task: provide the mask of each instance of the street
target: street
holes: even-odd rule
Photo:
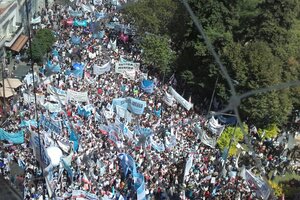
[[[21,200],[22,198],[16,191],[15,193],[15,189],[10,186],[7,181],[4,180],[2,176],[0,176],[0,200]]]

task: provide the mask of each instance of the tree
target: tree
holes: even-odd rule
[[[283,62],[278,57],[273,54],[272,50],[267,43],[261,41],[251,42],[244,46],[239,45],[239,44],[231,46],[232,48],[227,49],[224,51],[227,56],[228,65],[231,66],[232,78],[238,81],[240,83],[235,87],[239,93],[243,93],[276,84],[282,82],[282,66]],[[253,123],[257,125],[264,126],[273,123],[283,124],[286,121],[292,108],[292,102],[290,96],[290,91],[288,90],[277,91],[279,92],[273,91],[268,93],[255,95],[242,100],[240,109],[243,119],[248,119],[249,123]]]
[[[52,46],[55,41],[55,38],[51,30],[49,29],[41,29],[39,30],[38,30],[32,42],[32,57],[34,62],[40,63],[43,61],[43,57],[46,53],[50,51]]]
[[[229,147],[230,141],[232,138],[231,148],[230,146],[229,155],[231,156],[236,154],[237,153],[237,149],[236,145],[243,140],[244,136],[244,134],[241,129],[240,127],[232,127],[228,126],[230,127],[226,127],[222,134],[218,139],[217,144],[219,148],[223,151],[226,147],[228,149]],[[246,132],[247,134],[248,132],[248,128],[244,123],[243,127]]]
[[[293,0],[210,0],[204,1],[188,0],[189,4],[202,26],[209,40],[218,54],[223,64],[227,69],[231,79],[235,81],[235,88],[239,94],[287,81],[300,80],[300,34],[299,29],[300,25],[299,14],[299,0]],[[217,76],[218,82],[216,89],[216,95],[219,101],[227,103],[230,96],[230,89],[224,77],[207,47],[205,42],[185,8],[179,1],[165,0],[141,0],[125,9],[125,13],[141,31],[139,33],[143,39],[140,46],[144,49],[143,56],[146,63],[157,67],[161,73],[170,70],[171,63],[178,81],[186,84],[179,84],[176,89],[184,91],[188,88],[189,92],[197,96],[200,102],[211,96]],[[287,121],[292,108],[300,108],[300,88],[293,88],[256,95],[243,99],[239,108],[242,119],[261,127],[266,127],[270,124],[280,125]],[[145,34],[145,32],[153,33],[156,35]]]
[[[175,54],[174,53],[170,47],[169,40],[170,39],[166,36],[159,36],[151,34],[149,34],[142,38],[142,40],[140,46],[143,52],[142,54],[143,60],[146,64],[150,65],[158,69],[160,73],[166,73],[170,71],[170,66],[174,59]]]
[[[242,26],[244,36],[242,37],[247,38],[246,42],[251,40],[256,39],[262,40],[274,45],[277,47],[278,43],[281,44],[286,43],[289,39],[289,31],[293,26],[297,15],[299,11],[299,0],[265,0],[260,2],[256,0],[257,7],[253,13],[256,13],[256,15],[249,17],[244,18],[243,23],[246,26]]]
[[[137,26],[138,30],[142,35],[146,32],[149,32],[153,34],[166,34],[168,31],[166,24],[169,22],[176,13],[175,11],[177,3],[171,0],[140,0],[133,4],[131,4],[125,8],[124,12],[129,20],[134,22],[134,25]]]

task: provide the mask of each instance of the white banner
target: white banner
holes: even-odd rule
[[[109,72],[111,70],[111,66],[110,62],[107,63],[101,66],[99,66],[95,64],[93,67],[93,73],[96,75],[100,75],[106,73],[104,72]]]
[[[62,110],[61,105],[60,104],[56,104],[48,102],[47,102],[44,104],[42,105],[48,110],[50,110],[48,111],[52,113],[55,112],[61,112]]]
[[[190,169],[192,168],[193,162],[193,155],[191,154],[188,159],[185,166],[184,175],[184,180],[185,178],[189,173]]]
[[[110,40],[107,46],[108,49],[111,49],[115,51],[117,48],[117,40],[114,41]]]
[[[193,104],[184,99],[181,95],[179,95],[170,85],[169,90],[172,95],[173,95],[177,102],[181,104],[182,106],[188,110],[190,110],[193,106]]]
[[[175,99],[174,100],[173,96],[166,92],[165,95],[162,100],[169,106],[173,106],[173,103]]]
[[[98,199],[97,195],[81,190],[73,190],[72,193],[72,198],[70,199],[78,199],[82,198],[80,199],[94,200],[98,200],[99,198]]]
[[[214,134],[220,136],[224,130],[225,129],[225,125],[223,125],[219,124],[218,120],[213,117],[208,121],[208,129]]]
[[[103,115],[104,115],[106,119],[109,119],[113,118],[114,112],[109,111],[107,110],[103,110]]]
[[[118,73],[124,74],[124,72],[134,71],[138,71],[139,69],[139,67],[140,63],[129,62],[123,63],[117,62],[115,66],[115,72]]]
[[[60,149],[64,151],[66,153],[68,153],[71,147],[70,144],[65,143],[58,140],[57,141],[58,145]]]
[[[48,85],[47,90],[48,93],[51,94],[49,98],[49,102],[50,101],[60,102],[65,105],[65,103],[67,100],[67,96],[65,91],[54,87],[50,85]]]
[[[66,99],[67,101],[66,96],[59,96],[51,95],[47,98],[49,98],[49,101],[51,101],[59,103],[61,102],[64,106],[66,103]]]
[[[123,73],[123,78],[130,79],[131,80],[135,80],[136,72],[135,70],[131,71],[128,71]]]
[[[23,95],[24,103],[29,104],[29,103],[33,103],[35,102],[35,98],[33,94],[31,94],[23,93]],[[43,105],[45,100],[45,96],[43,95],[36,94],[37,102],[38,103],[42,105]]]
[[[196,125],[194,128],[194,132],[197,134],[197,138],[201,140],[201,142],[208,146],[212,147],[210,148],[215,148],[216,144],[216,139],[214,138],[209,137],[206,133],[205,130],[204,130],[200,127]]]
[[[34,74],[34,78],[32,74],[33,73],[30,73],[26,75],[24,79],[24,82],[28,85],[33,85],[33,77],[34,79],[35,82],[39,82],[40,81],[38,76],[35,72]]]
[[[67,92],[67,98],[69,101],[72,100],[78,102],[88,102],[88,92],[79,92],[68,89]]]
[[[96,5],[102,5],[102,0],[93,0],[93,4]]]
[[[214,138],[210,138],[205,132],[203,129],[202,133],[201,142],[202,142],[208,146],[212,147],[210,148],[215,148],[216,144],[216,140]]]
[[[93,5],[88,5],[82,4],[81,7],[84,12],[94,12],[95,9]]]

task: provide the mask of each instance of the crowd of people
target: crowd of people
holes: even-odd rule
[[[204,144],[201,140],[200,134],[195,131],[196,126],[210,135],[214,134],[206,126],[207,120],[192,109],[187,110],[177,102],[172,107],[163,102],[170,83],[162,83],[157,76],[136,71],[134,80],[125,74],[115,73],[114,66],[122,59],[132,63],[142,63],[142,56],[131,39],[126,38],[123,28],[117,29],[106,24],[114,22],[130,27],[129,23],[124,21],[115,4],[105,4],[93,5],[93,2],[79,1],[72,8],[55,4],[41,13],[43,27],[51,29],[57,26],[55,31],[56,41],[48,61],[36,73],[36,93],[45,99],[29,102],[22,94],[34,94],[34,85],[26,80],[19,90],[18,100],[11,104],[10,116],[3,129],[8,132],[25,131],[25,142],[20,145],[2,142],[0,152],[0,167],[2,175],[23,191],[24,199],[60,199],[77,198],[73,191],[84,191],[87,199],[137,199],[134,172],[124,173],[119,155],[125,153],[135,160],[138,171],[144,176],[145,188],[145,199],[263,199],[262,191],[271,191],[267,189],[263,190],[250,178],[244,175],[251,169],[256,178],[260,174],[274,177],[277,173],[284,174],[289,164],[286,148],[287,135],[283,135],[279,139],[262,141],[253,131],[250,136],[255,152],[248,152],[242,150],[238,157],[223,158],[221,149]],[[42,163],[41,154],[33,151],[32,133],[38,133],[44,147],[56,146],[61,148],[63,142],[71,147],[63,151],[64,163],[53,167],[50,172]],[[131,114],[130,120],[119,116],[115,111],[113,99],[131,97],[146,102],[143,114]],[[118,133],[119,138],[115,140],[111,136],[108,127],[117,123],[125,124],[134,133],[131,138]],[[135,133],[135,127],[151,129],[151,140],[156,144],[169,144],[174,137],[173,145],[162,149],[152,147],[148,137]],[[36,121],[36,108],[39,121],[44,118],[59,124],[61,134],[41,123],[37,124],[31,123],[27,126],[21,126],[22,122]],[[63,99],[62,91],[88,92],[88,102],[74,99]],[[141,81],[146,78],[154,83],[153,93],[147,93],[141,87]],[[111,69],[100,75],[94,73],[94,65],[100,66],[110,63]],[[16,176],[12,176],[12,163],[17,163],[25,172]],[[75,21],[100,24],[96,28],[84,25],[80,26],[68,23]],[[251,159],[255,153],[260,157],[263,169],[258,169],[255,159]],[[186,174],[185,170],[192,155],[192,165]],[[46,106],[47,102],[55,106],[55,111]],[[91,4],[94,9],[90,10],[82,6]],[[104,13],[106,17],[96,17],[96,13]],[[83,107],[88,114],[79,114]],[[71,172],[62,166],[68,163]],[[75,68],[74,62],[85,68]],[[59,65],[58,71],[52,69]],[[80,38],[80,42],[72,39]],[[76,138],[70,139],[70,134]],[[48,88],[55,88],[54,92]]]

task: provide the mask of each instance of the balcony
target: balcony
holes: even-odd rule
[[[4,35],[0,35],[0,49],[2,47],[5,41],[5,36]]]
[[[22,33],[24,29],[22,25],[18,26],[14,26],[14,28],[13,32],[8,34],[8,35],[5,36],[5,41],[6,39],[5,46],[7,47],[11,47],[16,40]]]

